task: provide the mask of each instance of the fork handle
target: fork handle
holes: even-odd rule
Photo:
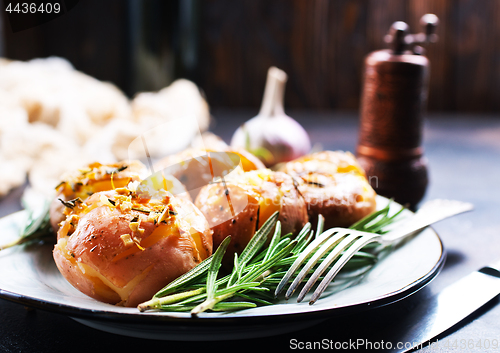
[[[471,211],[474,206],[470,203],[453,200],[436,199],[425,203],[414,215],[411,219],[399,227],[391,231],[383,236],[383,240],[391,242],[396,241],[400,238],[402,238],[407,235],[420,230],[434,223],[464,212]]]

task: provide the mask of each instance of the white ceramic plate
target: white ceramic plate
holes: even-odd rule
[[[147,312],[141,314],[136,308],[125,308],[102,303],[84,295],[70,285],[59,273],[52,258],[52,244],[40,244],[12,248],[0,252],[0,297],[30,306],[67,315],[84,324],[104,331],[136,337],[173,340],[222,340],[269,336],[301,329],[315,324],[329,317],[340,314],[348,314],[391,303],[410,295],[429,283],[440,271],[444,263],[445,256],[439,236],[429,227],[406,242],[380,261],[356,284],[341,290],[331,285],[330,291],[312,306],[306,301],[298,303],[291,299],[287,302],[283,301],[275,305],[255,308],[229,313],[205,313],[194,319],[187,313]],[[25,216],[22,211],[0,219],[0,244],[17,237],[19,225]],[[378,202],[381,207],[387,200],[380,197]]]

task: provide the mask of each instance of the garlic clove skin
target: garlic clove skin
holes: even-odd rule
[[[311,144],[309,136],[302,126],[295,120],[285,114],[283,106],[285,85],[287,80],[287,76],[285,72],[275,67],[271,67],[268,71],[267,79],[261,108],[259,114],[245,123],[236,130],[231,141],[231,147],[244,148],[258,156],[267,167],[280,163],[289,161],[302,156],[310,152],[311,148]]]
[[[244,148],[257,155],[267,167],[283,162],[287,162],[305,155],[311,151],[311,143],[308,134],[299,123],[290,117],[285,115],[270,117],[257,116],[251,119],[238,128],[234,134],[231,143],[232,147]],[[272,159],[257,152],[262,149],[271,153]]]

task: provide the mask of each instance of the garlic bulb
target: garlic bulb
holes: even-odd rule
[[[231,141],[231,146],[237,148],[244,148],[259,157],[267,167],[283,162],[292,160],[310,152],[311,144],[308,134],[300,124],[292,118],[285,114],[283,105],[285,84],[287,80],[287,76],[285,72],[275,67],[271,67],[268,71],[267,79],[261,108],[258,115],[246,122],[237,129],[234,134]]]

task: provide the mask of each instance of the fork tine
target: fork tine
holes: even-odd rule
[[[318,285],[308,304],[314,304],[334,278],[349,260],[353,257],[355,253],[368,244],[379,239],[385,243],[392,243],[403,238],[408,235],[438,221],[460,213],[472,210],[473,208],[472,204],[458,201],[442,200],[436,200],[425,203],[418,212],[405,225],[401,226],[384,235],[363,232],[364,236],[357,240],[352,245],[341,250],[346,250]],[[334,248],[333,250],[311,277],[299,295],[300,301],[305,296],[317,279],[336,257],[334,254],[338,248]],[[330,262],[323,266],[327,260]],[[327,259],[332,255],[332,259]],[[316,272],[321,272],[316,276]],[[338,246],[340,249],[341,242]]]
[[[336,228],[333,228],[326,231],[319,235],[303,250],[299,256],[294,262],[280,282],[275,291],[275,298],[280,293],[283,288],[288,282],[290,278],[310,254],[327,239],[334,233],[336,232]]]
[[[354,255],[357,252],[366,245],[374,241],[378,238],[380,238],[381,235],[375,234],[363,233],[366,234],[370,234],[361,237],[349,247],[330,270],[324,278],[316,289],[311,298],[309,302],[310,305],[314,304],[324,291],[333,279],[344,266]]]
[[[305,296],[318,279],[322,274],[335,259],[339,257],[342,252],[346,249],[359,237],[364,233],[359,232],[351,230],[350,234],[345,238],[334,248],[331,251],[311,276],[302,289],[297,299],[297,302],[301,302]]]
[[[473,210],[472,204],[455,201],[443,200],[437,200],[427,203],[414,215],[408,224],[392,230],[384,235],[357,231],[352,229],[334,228],[327,231],[306,247],[305,251],[298,257],[280,282],[275,292],[276,297],[293,275],[306,259],[315,251],[316,252],[297,276],[288,290],[285,296],[288,299],[311,269],[321,258],[326,252],[331,251],[310,277],[298,296],[297,302],[301,302],[305,296],[323,273],[337,258],[338,260],[325,276],[311,297],[309,304],[314,304],[341,269],[359,250],[371,242],[378,241],[385,243],[392,243],[405,237],[435,222],[463,212]],[[332,238],[326,239],[334,234]]]
[[[310,270],[319,260],[325,253],[329,251],[338,244],[340,240],[351,232],[347,229],[339,229],[333,236],[328,239],[317,249],[313,255],[295,278],[287,291],[285,295],[285,299],[289,299],[293,294],[302,281],[304,277],[308,274]]]

